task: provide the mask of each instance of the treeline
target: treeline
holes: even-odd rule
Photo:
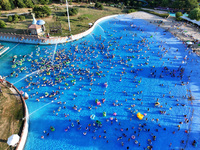
[[[117,4],[122,3],[126,6],[132,6],[139,7],[144,6],[144,4],[148,3],[147,7],[159,7],[157,6],[166,7],[182,9],[183,8],[188,9],[192,9],[198,7],[199,7],[199,3],[198,1],[200,0],[87,0],[90,2],[95,2],[108,3],[112,3]],[[81,1],[81,0],[76,0],[77,1]],[[86,0],[82,0],[83,1],[85,1]]]
[[[98,2],[103,3],[118,4],[122,4],[129,7],[144,7],[144,6],[148,7],[152,7],[152,8],[161,6],[162,7],[174,8],[179,9],[183,9],[187,11],[189,11],[195,8],[198,8],[200,0],[74,0],[72,1],[79,2],[84,2],[89,3],[93,2],[94,3]],[[148,5],[145,4],[149,3],[148,4]]]
[[[40,4],[45,5],[50,3],[50,1],[48,0],[0,0],[0,9],[5,10],[11,10],[18,7],[19,8],[32,8],[35,6],[33,5]]]
[[[198,0],[153,0],[149,2],[149,5],[153,7],[159,7],[157,6],[172,8],[176,9],[180,9],[184,10],[189,11],[195,8],[199,8],[199,4]]]
[[[93,3],[100,2],[98,3],[116,4],[120,4],[129,7],[145,7],[143,6],[150,7],[159,7],[157,6],[166,7],[180,9],[185,9],[183,10],[189,11],[195,8],[198,8],[199,6],[199,0],[68,0],[69,3],[75,2],[80,3],[78,2],[89,3]],[[51,2],[60,3],[64,3],[67,1],[65,0],[0,0],[0,9],[5,10],[10,10],[16,8],[16,7],[21,8],[25,8],[25,7],[29,8],[33,8],[35,6],[33,5],[40,4],[45,5],[53,3]],[[148,4],[148,5],[145,4],[149,3]]]

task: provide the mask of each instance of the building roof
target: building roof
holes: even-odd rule
[[[41,25],[32,24],[27,28],[30,29],[40,29],[41,27]]]
[[[39,25],[44,25],[45,23],[45,21],[43,20],[38,20],[36,24]]]

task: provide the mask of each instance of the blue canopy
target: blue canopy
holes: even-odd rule
[[[39,25],[44,25],[45,23],[46,22],[42,20],[38,20],[36,24]]]

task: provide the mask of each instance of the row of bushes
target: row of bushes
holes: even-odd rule
[[[16,14],[13,16],[8,16],[8,22],[16,22],[14,23],[25,20],[25,16],[20,15],[20,16]],[[0,28],[5,28],[6,27],[6,23],[2,20],[0,20]]]
[[[161,14],[153,11],[145,10],[142,9],[141,11],[144,11],[158,16],[163,18],[167,18],[169,15],[169,13],[165,13]]]
[[[32,8],[34,5],[32,1],[33,0],[0,0],[1,6],[0,4],[0,9],[5,10],[10,10],[16,8],[16,7],[23,8],[25,7]]]
[[[20,15],[20,16],[16,14],[13,16],[8,16],[8,22],[13,22],[14,20],[15,23],[21,21],[25,20],[25,16]]]

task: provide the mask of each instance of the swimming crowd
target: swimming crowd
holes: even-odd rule
[[[111,76],[109,73],[116,69],[116,71],[113,75],[118,79],[114,82],[121,83],[127,81],[127,74],[131,75],[134,90],[130,91],[120,89],[125,98],[124,102],[117,100],[112,101],[105,98],[98,99],[92,104],[87,106],[88,112],[95,109],[96,110],[107,103],[111,103],[116,110],[121,109],[126,109],[131,116],[129,119],[130,121],[138,119],[135,114],[139,112],[138,108],[148,104],[144,101],[142,96],[146,91],[139,88],[143,82],[142,75],[148,78],[154,79],[165,78],[175,78],[178,82],[173,86],[175,87],[179,85],[184,86],[188,85],[190,80],[190,75],[186,77],[183,75],[185,70],[184,65],[190,59],[186,56],[181,60],[181,65],[177,68],[171,68],[166,65],[179,61],[178,57],[170,58],[165,57],[171,49],[164,46],[166,42],[157,43],[152,40],[153,35],[140,38],[138,33],[133,31],[126,31],[132,29],[139,31],[145,35],[146,33],[141,27],[136,25],[132,22],[125,22],[129,27],[125,27],[120,36],[115,37],[116,29],[109,27],[111,31],[105,31],[104,33],[108,39],[100,35],[92,35],[97,40],[93,43],[86,41],[79,43],[69,43],[65,46],[56,50],[54,59],[52,60],[53,55],[51,47],[40,48],[38,47],[36,52],[22,56],[15,56],[11,59],[13,63],[12,67],[14,71],[9,75],[12,77],[18,77],[20,73],[24,73],[28,74],[34,72],[36,74],[32,74],[25,79],[27,85],[20,88],[28,92],[30,98],[39,102],[45,99],[49,99],[59,105],[58,109],[52,110],[52,115],[60,117],[59,113],[68,108],[66,101],[60,100],[64,94],[78,83],[80,85],[77,90],[73,92],[73,100],[77,100],[79,96],[77,93],[82,90],[86,91],[89,98],[96,86],[102,86],[101,95],[105,97],[110,86],[109,81],[102,83],[106,78]],[[128,125],[128,127],[122,126],[123,122],[121,122],[117,112],[113,112],[110,116],[104,112],[101,117],[95,118],[95,114],[89,116],[91,121],[87,125],[83,125],[84,120],[77,120],[74,122],[69,113],[63,113],[63,117],[66,117],[69,121],[69,125],[64,129],[65,133],[76,127],[85,137],[89,132],[93,140],[100,138],[104,139],[106,143],[109,143],[109,138],[110,134],[107,134],[107,126],[115,124],[114,132],[120,133],[117,135],[113,135],[123,148],[131,149],[131,141],[139,147],[143,147],[150,150],[154,147],[153,143],[157,140],[158,136],[157,132],[162,129],[167,132],[167,128],[162,126],[159,118],[151,118],[146,115],[153,110],[150,108],[158,110],[161,115],[170,115],[169,111],[173,109],[177,106],[186,107],[185,103],[179,102],[176,98],[176,106],[170,106],[168,109],[168,100],[164,103],[161,99],[165,99],[167,95],[163,93],[161,98],[154,98],[153,103],[153,108],[149,105],[146,111],[142,116],[142,122],[134,126]],[[172,134],[174,134],[180,130],[182,125],[191,123],[188,115],[184,114],[181,121],[177,123],[177,130],[174,130]],[[41,138],[45,139],[56,131],[57,127],[51,126],[43,131]],[[139,137],[142,132],[148,133],[149,137],[147,140],[148,145],[144,147],[140,142]],[[75,101],[71,107],[73,112],[82,112],[85,107],[80,107]],[[161,66],[151,65],[151,57],[154,57],[163,62]],[[159,125],[154,130],[149,127],[149,120]],[[39,92],[42,87],[52,87],[44,93]],[[177,95],[172,95],[173,91],[168,91],[170,99],[175,99]],[[197,147],[197,141],[193,140],[192,146]],[[115,18],[115,24],[124,22]],[[165,82],[158,85],[162,88],[165,87]],[[181,144],[185,144],[187,140],[181,140]],[[168,147],[172,147],[174,143],[168,143]],[[151,49],[157,45],[157,51]],[[186,94],[181,97],[187,99]],[[189,133],[189,129],[182,132]],[[126,55],[119,52],[123,50]],[[102,128],[103,133],[99,133]],[[175,50],[178,54],[179,49]],[[130,35],[131,34],[132,39],[129,39]],[[126,40],[124,44],[123,38]],[[88,85],[84,84],[86,81]],[[148,53],[152,53],[152,56]]]

